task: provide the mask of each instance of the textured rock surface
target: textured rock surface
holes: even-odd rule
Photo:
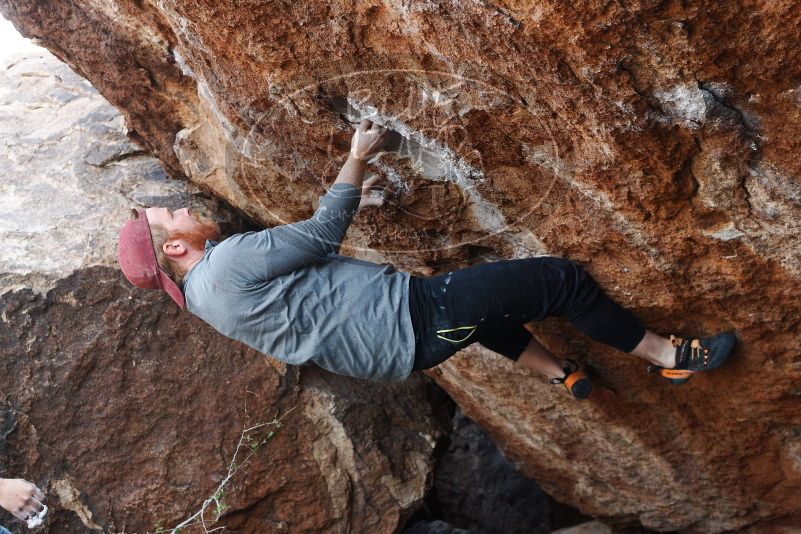
[[[268,224],[311,214],[311,204],[333,178],[351,131],[347,120],[368,114],[402,134],[397,152],[380,157],[373,169],[393,180],[387,208],[359,214],[350,234],[350,252],[425,274],[477,261],[549,252],[582,261],[608,291],[657,331],[695,334],[732,327],[740,333],[740,347],[728,367],[676,390],[645,373],[642,364],[580,339],[566,324],[543,324],[541,337],[553,349],[589,360],[609,389],[583,405],[571,402],[560,390],[488,353],[470,350],[431,373],[522,467],[556,497],[594,515],[655,528],[714,532],[751,526],[768,530],[801,523],[801,378],[798,298],[801,204],[799,144],[801,124],[801,5],[798,1],[689,3],[676,1],[586,2],[580,8],[558,1],[233,2],[158,0],[129,2],[0,0],[0,7],[26,35],[36,37],[88,79],[124,113],[134,131],[176,176],[183,174]]]
[[[44,50],[40,56],[0,64],[0,141],[6,149],[0,159],[0,237],[4,243],[0,263],[0,477],[26,477],[46,490],[51,510],[44,531],[57,533],[97,531],[138,533],[173,526],[199,508],[226,473],[243,428],[284,415],[283,426],[269,443],[258,450],[225,487],[226,524],[240,532],[391,532],[402,525],[422,500],[433,466],[433,448],[447,424],[432,407],[442,405],[441,391],[422,375],[402,384],[383,386],[334,376],[312,367],[287,367],[225,338],[157,294],[133,289],[115,268],[117,230],[132,204],[192,204],[196,210],[216,213],[230,230],[236,228],[234,215],[187,184],[169,179],[158,161],[125,138],[121,116],[83,80]],[[0,522],[20,532],[23,527],[3,511]]]
[[[446,528],[484,534],[547,534],[558,528],[579,523],[586,519],[575,510],[553,501],[531,480],[522,475],[516,467],[500,453],[486,432],[456,409],[447,450],[438,461],[434,474],[432,490],[424,505],[410,521],[404,534],[418,534],[438,532]]]
[[[549,498],[534,482],[525,478],[502,456],[488,439],[484,431],[459,413],[455,416],[449,451],[437,464],[434,487],[438,501],[446,511],[443,518],[450,523],[477,532],[492,533],[525,534],[548,533],[552,530],[549,519]]]

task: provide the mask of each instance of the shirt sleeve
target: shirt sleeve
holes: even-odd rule
[[[335,183],[320,200],[318,207],[312,217],[303,221],[279,226],[261,231],[234,235],[217,245],[213,259],[218,271],[245,283],[260,283],[296,270],[302,267],[319,261],[329,254],[337,253],[360,203],[361,191],[351,184]]]

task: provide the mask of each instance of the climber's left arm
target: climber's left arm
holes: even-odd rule
[[[307,220],[277,227],[267,231],[277,240],[295,248],[291,252],[295,259],[282,269],[281,275],[294,269],[298,266],[313,262],[331,253],[337,253],[355,213],[360,208],[373,205],[383,205],[383,197],[370,197],[370,191],[377,186],[377,176],[363,182],[367,161],[380,151],[385,142],[388,130],[366,119],[361,121],[352,138],[351,149],[347,159],[334,182],[325,196],[321,197],[319,205],[314,215]]]
[[[360,122],[352,138],[350,153],[345,163],[340,171],[334,184],[346,183],[362,189],[362,182],[368,160],[378,153],[386,142],[389,130],[369,120],[365,119]]]
[[[377,187],[378,177],[363,181],[367,160],[374,156],[384,144],[388,130],[368,120],[363,120],[357,128],[352,140],[350,153],[335,181],[323,197],[311,218],[298,222],[279,226],[259,232],[250,232],[233,236],[216,247],[215,253],[209,259],[221,282],[223,277],[229,277],[231,286],[244,286],[260,283],[294,271],[304,266],[318,262],[329,254],[337,253],[356,212],[361,207],[383,204],[383,198],[370,196],[371,190]]]

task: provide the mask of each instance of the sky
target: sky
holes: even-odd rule
[[[10,56],[21,52],[43,50],[36,46],[28,39],[23,38],[16,30],[12,24],[0,15],[0,61]]]

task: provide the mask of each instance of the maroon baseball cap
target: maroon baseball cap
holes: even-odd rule
[[[118,249],[118,259],[120,267],[126,278],[134,285],[141,288],[164,290],[181,308],[185,308],[185,299],[181,290],[173,280],[158,265],[149,225],[145,209],[136,209],[137,218],[133,218],[125,223],[119,234]]]

